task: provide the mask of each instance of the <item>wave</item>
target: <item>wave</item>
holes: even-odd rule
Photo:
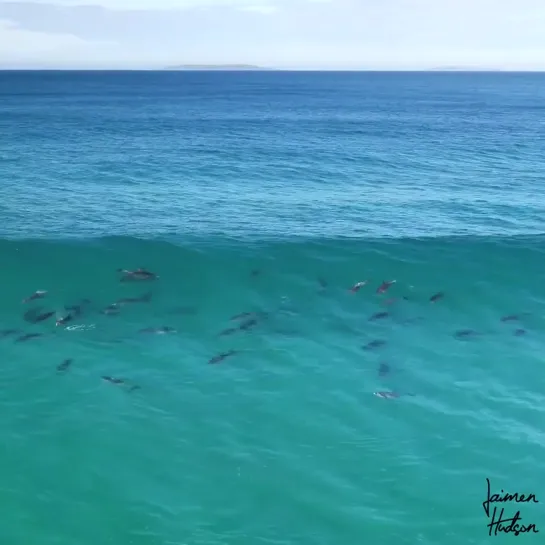
[[[194,246],[225,245],[233,244],[237,245],[266,246],[281,244],[290,245],[302,245],[325,246],[338,244],[352,247],[357,246],[387,245],[395,243],[410,245],[414,244],[425,245],[449,244],[460,245],[497,245],[534,246],[539,247],[545,243],[545,232],[538,231],[530,233],[484,234],[430,234],[419,236],[402,235],[366,236],[299,236],[287,233],[283,236],[277,235],[250,235],[219,233],[214,235],[182,234],[149,234],[127,235],[88,235],[73,233],[33,235],[15,234],[0,237],[0,243],[80,244],[85,245],[102,244],[107,245],[112,244],[157,243],[170,245],[174,247]]]

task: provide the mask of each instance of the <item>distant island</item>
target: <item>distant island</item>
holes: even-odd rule
[[[436,67],[431,69],[431,71],[438,71],[445,72],[450,71],[473,72],[491,72],[504,71],[500,68],[486,67],[464,66],[445,66],[443,67]]]
[[[268,70],[270,69],[254,65],[238,64],[226,65],[183,65],[171,66],[164,68],[167,70],[198,70],[235,71],[264,70]]]

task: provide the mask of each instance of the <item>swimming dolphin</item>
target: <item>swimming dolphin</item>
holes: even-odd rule
[[[500,321],[503,322],[519,321],[522,317],[527,316],[531,313],[527,313],[516,314],[512,314],[501,317]]]
[[[375,396],[386,399],[393,399],[401,397],[402,395],[413,396],[414,398],[414,394],[411,393],[401,394],[397,392],[379,391],[373,393]]]
[[[34,300],[39,299],[45,297],[48,292],[45,290],[37,290],[35,293],[28,297],[24,299],[23,299],[22,303],[24,304]]]
[[[73,319],[73,318],[72,314],[69,314],[65,316],[56,320],[56,326],[63,325],[64,325],[72,321]]]
[[[390,287],[390,286],[396,282],[396,280],[392,280],[390,281],[383,281],[381,285],[377,288],[376,293],[379,294],[385,293]]]
[[[154,280],[160,277],[152,272],[146,270],[142,268],[140,268],[133,271],[130,270],[120,269],[116,272],[124,273],[124,275],[121,279],[121,281],[127,281],[150,280]]]
[[[254,319],[250,319],[246,320],[239,325],[239,329],[242,330],[248,330],[253,327],[258,323],[257,319],[253,318]]]
[[[110,377],[112,376],[102,376],[101,378],[105,381],[114,384],[123,384],[125,383],[125,379]]]
[[[387,344],[388,343],[384,340],[373,340],[363,347],[364,350],[368,350],[381,347]]]
[[[361,288],[365,286],[369,281],[367,280],[363,281],[358,282],[352,286],[349,290],[350,291],[354,293],[358,292]]]
[[[222,353],[212,358],[207,362],[210,364],[216,364],[221,362],[227,358],[234,355],[238,353],[238,351],[234,350],[229,350],[228,352]]]
[[[454,336],[458,339],[462,339],[471,338],[480,334],[476,331],[471,329],[462,329],[464,330],[459,330],[454,333]]]
[[[122,385],[127,384],[127,380],[122,378],[117,378],[109,376],[102,376],[101,378],[105,381],[115,385]],[[133,391],[142,388],[138,385],[134,385],[134,383],[129,389],[128,391],[129,393]]]
[[[438,292],[430,297],[429,301],[432,303],[434,303],[440,300],[441,299],[445,296],[444,292]]]
[[[376,396],[387,399],[392,399],[401,397],[400,396],[400,394],[396,392],[380,391],[372,393]]]
[[[119,314],[120,310],[119,305],[115,303],[108,306],[101,311],[102,314],[109,315],[115,315]]]
[[[46,320],[54,315],[56,313],[53,311],[47,311],[49,312],[42,313],[35,317],[34,322],[34,323],[38,323]]]
[[[369,319],[369,321],[374,321],[376,320],[385,318],[389,316],[390,314],[387,312],[380,312],[373,314]]]
[[[15,341],[16,342],[25,342],[29,340],[43,336],[43,334],[41,333],[29,333],[17,338]]]
[[[57,366],[57,371],[61,372],[66,371],[73,361],[72,359],[67,359]]]

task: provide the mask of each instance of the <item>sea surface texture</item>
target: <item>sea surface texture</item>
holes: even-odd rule
[[[384,73],[0,72],[0,492],[2,545],[447,545],[502,543],[543,544],[545,511],[545,74]],[[504,520],[520,512],[520,525],[534,524],[539,533],[488,535],[494,506],[504,507]],[[493,492],[534,494],[538,502],[493,504],[486,515],[487,477]],[[158,278],[134,278],[118,269],[153,271]],[[46,296],[22,303],[37,290],[47,290]]]

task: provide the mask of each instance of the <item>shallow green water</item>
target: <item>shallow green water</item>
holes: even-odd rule
[[[48,333],[44,337],[17,344],[11,336],[1,340],[1,431],[5,441],[0,457],[6,543],[254,543],[258,541],[279,543],[360,543],[364,539],[403,543],[485,543],[488,523],[481,504],[486,498],[486,476],[499,488],[539,494],[540,462],[543,449],[543,285],[541,240],[521,239],[487,241],[462,239],[355,243],[347,242],[179,247],[160,242],[108,239],[87,243],[3,242],[1,327]],[[49,295],[38,304],[61,313],[64,304],[86,297],[93,301],[93,310],[74,323],[89,329],[56,328],[53,320],[32,326],[22,319],[22,299],[37,289],[49,289]],[[252,330],[219,337],[235,314],[258,309],[271,313]],[[115,269],[150,265],[161,277],[150,283],[121,283]],[[124,307],[117,317],[97,312],[119,298],[139,295],[152,289],[151,303]],[[172,325],[179,332],[171,335],[138,335],[140,328]],[[218,365],[206,364],[213,355],[233,348],[242,352]],[[523,521],[540,523],[540,506],[522,506]],[[453,332],[466,327],[484,334],[468,342],[453,338]],[[139,391],[101,381],[101,375],[127,378]],[[500,323],[501,315],[528,311],[522,323]],[[398,279],[385,296],[374,294],[380,280]],[[382,400],[371,393],[382,390],[416,395]],[[360,348],[372,339],[386,339],[389,344],[372,352]],[[347,291],[356,281],[369,278],[372,282],[355,294]],[[75,360],[67,372],[58,374],[55,367],[67,357]],[[371,323],[368,317],[387,307],[392,316]],[[444,289],[445,299],[431,306],[429,295]],[[392,368],[386,377],[377,376],[381,361]],[[507,263],[524,263],[524,277]],[[539,533],[521,539],[537,544]],[[512,331],[524,327],[527,335],[516,337]],[[387,298],[408,296],[387,306]]]

